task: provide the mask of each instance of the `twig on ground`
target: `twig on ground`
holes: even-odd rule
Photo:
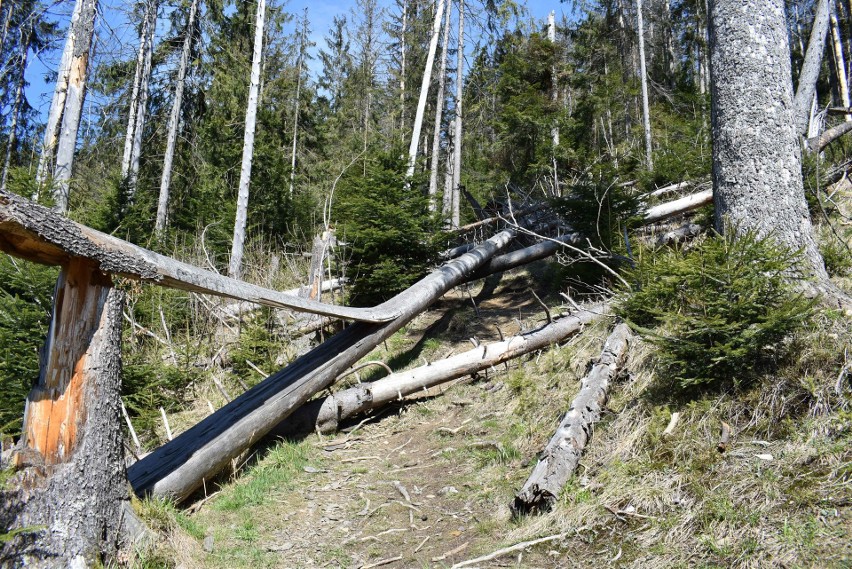
[[[432,562],[436,562],[441,561],[458,553],[459,553],[468,547],[469,543],[470,542],[466,542],[452,550],[445,553],[439,556],[431,558]]]
[[[450,569],[459,569],[463,567],[467,567],[479,563],[492,560],[505,555],[519,551],[538,544],[565,538],[569,534],[566,532],[528,541],[519,543],[515,545],[495,551],[489,554],[454,564]]]
[[[672,435],[675,429],[680,417],[680,412],[673,412],[667,427],[665,429],[662,434],[664,437]]]
[[[398,561],[402,560],[402,556],[396,556],[396,557],[380,560],[371,564],[361,566],[361,569],[369,569],[389,564]]]

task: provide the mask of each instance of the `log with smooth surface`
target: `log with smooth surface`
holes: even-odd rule
[[[214,476],[233,459],[256,442],[316,393],[329,386],[347,369],[453,287],[465,281],[478,268],[483,265],[515,237],[515,231],[507,230],[496,235],[472,251],[438,269],[390,301],[404,306],[402,313],[393,321],[381,324],[361,323],[354,324],[265,380],[196,425],[128,468],[128,476],[136,494],[167,497],[182,500]]]

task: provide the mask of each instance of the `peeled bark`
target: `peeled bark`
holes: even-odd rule
[[[71,23],[69,36],[73,36],[73,49],[71,56],[67,88],[61,126],[57,144],[54,177],[55,186],[53,193],[55,209],[62,213],[67,212],[71,177],[79,127],[85,98],[88,67],[97,10],[97,0],[83,0],[79,18]]]
[[[839,25],[835,12],[834,5],[830,1],[830,27],[832,39],[832,44],[834,53],[835,71],[838,81],[838,89],[841,99],[842,105],[847,108],[851,106],[847,74],[843,48]],[[852,115],[846,114],[844,118],[846,122],[852,121]]]
[[[144,128],[148,94],[148,87],[152,63],[153,41],[156,25],[158,2],[154,0],[147,0],[145,4],[145,12],[140,37],[140,41],[128,115],[128,126],[126,131],[121,176],[126,185],[127,199],[128,203],[133,201],[138,178],[139,164],[141,153],[142,135]]]
[[[645,56],[644,34],[642,0],[636,0],[637,8],[638,34],[641,88],[643,113],[643,126],[644,130],[646,158],[645,162],[646,168],[653,171],[652,143],[650,121],[648,92]]]
[[[816,85],[825,48],[825,42],[829,26],[829,0],[818,0],[808,45],[801,71],[799,77],[798,86],[793,100],[794,110],[792,116],[794,122],[796,135],[803,136],[807,132],[811,105],[816,93]],[[766,47],[768,56],[774,60],[782,46],[776,45],[770,45]],[[772,39],[782,41],[784,50],[789,55],[789,47],[785,29],[785,38],[780,38],[775,32],[771,32]],[[767,12],[766,17],[774,19],[774,13],[770,16],[770,12],[774,12],[774,8],[765,7],[761,4],[758,8]],[[789,71],[791,63],[787,62],[783,67],[787,72],[787,81],[791,81]],[[759,54],[755,52],[746,54],[748,59],[753,59]],[[764,20],[761,14],[754,14],[751,19]],[[711,52],[714,31],[711,29]],[[764,60],[766,65],[771,65],[772,61]],[[754,4],[750,0],[742,6]],[[773,22],[770,27],[774,28],[777,24]],[[774,88],[773,84],[769,83],[769,89]],[[755,34],[762,34],[761,31],[756,30]],[[718,32],[719,22],[715,23]],[[711,2],[711,6],[720,2]],[[759,41],[756,35],[752,38]],[[774,0],[769,4],[775,4]],[[711,16],[711,28],[713,24]],[[711,60],[711,70],[713,65]]]
[[[459,8],[458,38],[457,55],[456,85],[454,134],[453,141],[454,156],[453,165],[452,196],[450,218],[450,228],[457,228],[460,223],[460,192],[462,157],[462,137],[463,133],[462,124],[463,81],[464,77],[463,71],[464,65],[464,0],[458,0]]]
[[[27,400],[24,423],[24,434],[14,459],[19,470],[1,493],[2,527],[23,528],[23,532],[3,545],[0,564],[6,566],[61,567],[94,566],[112,558],[117,550],[121,531],[123,506],[129,499],[120,426],[121,327],[123,293],[112,288],[109,276],[100,272],[92,262],[75,258],[63,270],[57,285],[54,310],[38,382]]]
[[[545,348],[562,341],[599,317],[600,313],[593,308],[557,320],[532,332],[509,338],[503,341],[480,346],[466,352],[410,370],[392,374],[374,382],[362,384],[339,392],[331,396],[314,400],[301,407],[275,428],[272,434],[280,436],[303,432],[331,433],[337,430],[341,422],[358,414],[374,409],[437,385],[490,368],[536,350]]]
[[[549,511],[578,465],[586,446],[591,438],[594,424],[599,421],[608,397],[609,386],[616,376],[624,360],[629,343],[630,333],[627,324],[619,324],[608,338],[598,361],[582,381],[580,390],[542,454],[532,473],[516,496],[511,508],[515,515]]]
[[[243,150],[232,249],[228,273],[231,278],[240,279],[244,246],[250,183],[252,166],[257,110],[259,94],[260,76],[264,30],[265,0],[258,0],[255,25],[254,49],[251,72],[250,85],[246,116]]]
[[[76,0],[71,19],[72,25],[69,29],[57,72],[57,79],[49,111],[36,175],[37,187],[41,190],[48,177],[52,175],[56,147],[67,95],[72,56],[74,52],[75,36],[72,32],[74,23],[80,19],[84,0]]]
[[[179,500],[185,499],[207,479],[211,479],[232,460],[263,437],[276,425],[315,394],[333,383],[343,372],[412,319],[451,288],[463,282],[514,238],[514,231],[507,230],[493,237],[469,253],[445,265],[392,299],[404,307],[401,315],[393,321],[382,324],[356,323],[268,378],[196,425],[134,464],[127,472],[136,494],[169,497]]]
[[[175,93],[168,125],[167,143],[164,158],[155,227],[156,234],[161,235],[165,229],[167,218],[167,212],[173,163],[184,90],[195,27],[195,22],[199,0],[192,0],[190,7],[176,82]]]
[[[438,84],[432,148],[430,170],[430,180],[428,193],[429,199],[429,212],[437,211],[437,194],[440,157],[440,144],[443,113],[445,102],[445,91],[446,73],[449,45],[449,37],[451,10],[449,6],[446,11],[443,32],[443,45],[438,80]]]
[[[437,5],[429,47],[425,66],[414,124],[410,143],[408,164],[406,178],[409,179],[413,176],[417,158],[419,142],[431,78],[433,64],[441,29],[441,23],[444,7],[444,0],[437,0]]]
[[[823,283],[828,277],[814,239],[803,187],[798,126],[794,121],[789,47],[783,0],[716,0],[710,3],[711,97],[714,199],[717,230],[754,231],[761,237],[770,235],[781,245],[793,250],[803,250],[803,272]]]

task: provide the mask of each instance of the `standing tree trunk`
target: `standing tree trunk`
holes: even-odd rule
[[[243,150],[232,250],[229,268],[229,277],[240,279],[241,268],[244,246],[252,162],[260,79],[260,71],[263,47],[265,0],[258,0],[255,27],[254,48],[248,101],[247,108]]]
[[[75,37],[72,32],[73,24],[80,19],[83,4],[83,0],[76,0],[71,19],[71,24],[62,54],[57,72],[57,79],[50,107],[40,156],[36,176],[37,188],[41,190],[48,177],[52,175],[56,146],[68,91],[68,82],[75,43]]]
[[[653,170],[652,144],[647,79],[645,53],[642,0],[636,0],[637,10],[638,34],[639,57],[641,90],[642,96],[643,121],[646,157],[645,164],[648,171]]]
[[[553,172],[554,195],[560,196],[558,170],[557,166],[556,149],[560,143],[560,133],[558,120],[554,120],[551,130],[551,134],[553,150],[552,149],[551,157]],[[558,107],[558,78],[556,62],[555,60],[551,68],[552,86],[551,99],[555,111]],[[555,11],[551,11],[548,15],[548,31],[547,35],[550,43],[555,44],[556,40]]]
[[[72,170],[79,126],[84,104],[89,60],[92,43],[97,6],[97,0],[83,0],[79,18],[71,23],[69,31],[69,40],[73,45],[61,127],[57,145],[54,176],[55,184],[53,194],[56,210],[62,213],[67,212]]]
[[[297,82],[294,105],[294,128],[292,142],[291,167],[289,185],[289,194],[292,198],[294,188],[297,150],[298,130],[300,106],[300,99],[302,76],[302,71],[305,53],[308,29],[308,17],[307,8],[305,8],[302,25],[300,44],[297,67]]]
[[[199,0],[192,0],[190,7],[178,71],[175,93],[168,125],[167,144],[164,158],[156,219],[155,230],[157,235],[162,235],[166,225],[170,185],[183,96],[195,28],[195,22]]]
[[[838,81],[838,88],[840,95],[842,105],[848,109],[851,106],[846,68],[845,60],[840,30],[833,3],[830,3],[830,26],[834,56],[835,68]],[[847,122],[852,121],[852,115],[846,113],[845,118]]]
[[[445,88],[449,41],[449,34],[451,14],[451,10],[448,6],[445,12],[445,18],[443,32],[443,46],[439,73],[432,148],[430,170],[430,181],[428,193],[429,199],[429,212],[437,211],[437,193],[440,158],[440,147],[441,127],[445,102]]]
[[[717,230],[729,229],[738,232],[753,230],[760,236],[772,235],[780,244],[793,250],[803,249],[804,272],[824,282],[828,279],[821,256],[815,243],[803,187],[797,125],[794,121],[790,55],[783,0],[714,0],[710,2],[711,112],[713,139],[713,169],[714,199]]]
[[[153,41],[155,32],[158,7],[158,0],[147,0],[142,28],[140,35],[140,42],[128,116],[128,126],[125,139],[121,176],[126,185],[126,198],[129,205],[133,200],[137,184],[143,132],[147,108],[148,88],[152,64]]]
[[[450,215],[450,228],[458,228],[460,221],[460,185],[462,154],[462,115],[464,52],[464,0],[459,0],[459,14],[457,60],[456,83],[455,112],[455,132],[453,140],[454,155],[452,197],[452,203]]]
[[[21,49],[19,65],[18,80],[13,104],[2,174],[0,177],[0,191],[5,191],[8,179],[8,174],[11,164],[11,158],[16,142],[16,134],[19,115],[23,100],[24,89],[26,82],[25,73],[27,66],[29,49],[29,45],[32,38],[32,26],[30,25],[26,33],[22,33]]]
[[[100,272],[93,261],[74,258],[63,269],[56,287],[54,311],[43,356],[39,380],[28,397],[25,413],[23,435],[14,459],[19,471],[12,482],[0,493],[1,507],[3,527],[18,528],[23,532],[3,545],[0,565],[11,559],[34,567],[89,567],[109,559],[117,550],[122,522],[122,502],[129,500],[120,426],[121,328],[123,294],[112,287],[110,277]]]
[[[431,78],[435,55],[440,34],[444,7],[444,0],[437,0],[437,4],[431,37],[423,76],[421,86],[409,150],[409,156],[406,177],[409,180],[413,176],[415,168],[419,142]]]
[[[819,0],[816,8],[807,50],[799,77],[798,86],[793,100],[794,110],[793,118],[797,135],[804,136],[808,129],[811,105],[816,93],[816,85],[819,74],[827,34],[829,26],[829,0]],[[785,38],[785,48],[789,54],[789,45]]]
[[[407,28],[408,4],[407,0],[402,0],[402,21],[401,30],[400,53],[400,130],[402,142],[404,142],[406,126],[405,99],[406,91],[406,58],[407,44],[406,40]]]

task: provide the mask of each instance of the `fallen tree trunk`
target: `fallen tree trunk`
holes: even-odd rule
[[[404,307],[392,300],[374,308],[357,308],[325,304],[297,297],[231,278],[178,261],[74,222],[45,207],[3,190],[0,194],[0,250],[31,261],[51,265],[64,265],[73,257],[85,258],[96,262],[102,272],[154,283],[172,288],[233,298],[276,308],[289,308],[294,310],[361,321],[376,322],[391,321],[402,313]]]
[[[683,214],[713,202],[713,189],[708,189],[673,201],[664,203],[650,208],[645,212],[644,219],[644,223],[655,223],[677,215]]]
[[[484,264],[515,237],[515,230],[504,230],[470,252],[440,268],[387,303],[403,307],[401,315],[390,322],[382,324],[356,323],[265,380],[219,410],[128,468],[128,478],[137,494],[184,499],[267,433],[316,393],[329,386],[347,369],[453,287],[467,280],[472,273]]]
[[[624,359],[630,338],[630,332],[627,324],[619,324],[606,341],[599,361],[582,381],[580,390],[553,436],[546,447],[531,475],[516,496],[511,508],[515,515],[537,512],[549,511],[578,464],[586,445],[591,437],[593,426],[599,419],[608,396],[608,389]]]
[[[330,433],[337,430],[341,422],[356,415],[385,405],[393,401],[443,383],[487,369],[523,355],[559,342],[582,329],[585,325],[602,316],[599,305],[557,320],[537,330],[509,338],[503,341],[479,346],[466,352],[410,370],[392,374],[374,382],[361,384],[327,397],[314,400],[301,407],[273,430],[270,434],[282,436],[298,433],[318,431],[322,433]]]

